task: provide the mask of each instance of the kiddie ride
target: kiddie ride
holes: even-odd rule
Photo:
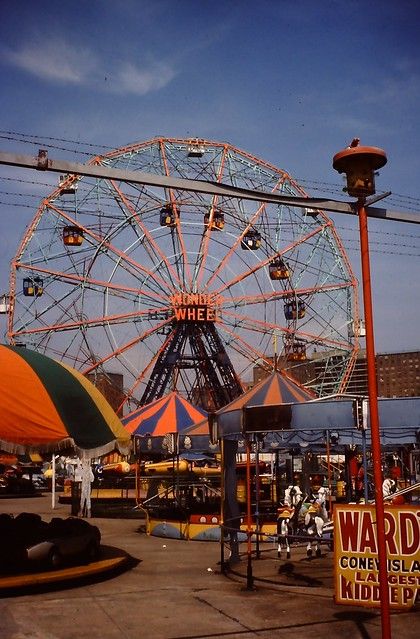
[[[220,464],[216,458],[208,455],[198,456],[192,461],[185,457],[175,458],[155,463],[145,463],[141,468],[143,479],[147,481],[146,497],[140,506],[146,511],[148,520],[147,531],[150,535],[185,539],[220,541],[222,526],[226,536],[230,531],[229,522],[223,522],[222,507],[223,483]],[[253,528],[261,534],[268,533],[274,540],[276,533],[276,520],[274,515],[267,515],[267,511],[273,511],[272,496],[273,483],[267,472],[269,466],[263,462],[259,462],[259,476],[262,490],[260,492],[265,499],[264,518],[259,522],[254,521]],[[245,463],[238,462],[236,467],[237,481],[237,502],[241,511],[239,536],[243,541],[246,537],[245,512],[246,508]],[[255,465],[252,466],[253,484],[255,484]],[[255,503],[255,489],[252,496]]]
[[[179,539],[220,541],[222,528],[224,537],[235,531],[239,542],[244,542],[250,534],[253,542],[270,542],[277,545],[278,558],[290,558],[293,546],[306,546],[307,556],[321,556],[321,544],[331,550],[333,543],[333,503],[346,498],[330,493],[325,474],[317,473],[310,476],[311,484],[306,495],[296,482],[287,482],[285,476],[271,477],[269,464],[259,461],[257,474],[256,464],[251,464],[250,473],[252,515],[250,521],[246,517],[247,504],[246,475],[246,464],[238,461],[236,467],[237,489],[236,495],[240,513],[233,530],[221,515],[222,507],[223,484],[220,465],[216,455],[187,454],[155,462],[144,462],[139,466],[137,507],[145,511],[147,518],[147,533],[154,536]],[[392,494],[394,499],[401,499],[407,488]],[[258,496],[255,485],[259,485]]]
[[[141,467],[142,483],[146,482],[146,495],[140,506],[147,513],[147,533],[156,536],[180,539],[220,541],[222,524],[225,536],[232,532],[228,522],[223,522],[221,515],[221,468],[214,458],[204,456],[192,462],[182,458],[175,458],[157,462],[147,462]],[[316,542],[316,554],[320,555],[320,543],[326,541],[324,537],[324,527],[328,521],[326,506],[328,491],[322,487],[311,499],[304,497],[298,485],[286,488],[284,500],[276,512],[275,487],[268,473],[267,463],[259,462],[259,515],[252,516],[251,528],[252,540],[277,542],[281,557],[281,546],[285,546],[290,557],[290,541],[308,544],[308,555],[312,554],[311,545]],[[237,499],[241,514],[239,518],[239,528],[235,530],[239,541],[245,541],[249,532],[245,514],[246,506],[245,463],[238,462],[237,467]],[[256,465],[252,465],[251,498],[254,508],[256,502],[255,483]]]
[[[196,458],[192,461],[185,458],[173,458],[157,462],[147,462],[140,467],[142,485],[145,491],[145,498],[140,505],[147,515],[147,533],[155,536],[180,539],[209,540],[220,540],[221,467],[214,457],[203,455]]]

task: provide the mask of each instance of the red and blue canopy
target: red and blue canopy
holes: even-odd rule
[[[134,411],[121,420],[123,425],[130,434],[136,436],[163,436],[169,433],[178,433],[204,420],[207,414],[203,409],[194,406],[176,392],[171,393],[153,402]]]
[[[90,457],[99,456],[111,451],[116,447],[123,451],[128,449],[130,439],[117,416],[105,398],[95,386],[79,372],[61,362],[56,361],[46,356],[25,348],[0,345],[0,430],[0,449],[20,453],[31,450],[52,451],[72,447]]]

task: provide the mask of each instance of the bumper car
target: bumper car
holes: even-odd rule
[[[6,573],[23,571],[60,569],[66,565],[88,563],[97,559],[100,554],[101,535],[98,528],[81,519],[70,517],[65,519],[54,518],[48,523],[43,521],[39,515],[28,513],[21,513],[15,518],[7,514],[0,514],[0,573]]]

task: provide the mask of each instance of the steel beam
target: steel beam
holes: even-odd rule
[[[101,179],[109,179],[164,188],[169,188],[187,191],[201,192],[222,197],[231,197],[274,204],[334,212],[353,215],[357,215],[357,203],[332,200],[321,198],[307,198],[295,196],[289,196],[242,188],[211,181],[193,180],[163,175],[150,174],[140,171],[130,171],[104,166],[100,164],[84,164],[59,160],[54,160],[47,157],[46,151],[40,151],[37,157],[0,152],[0,164],[32,169],[85,176]],[[420,214],[392,211],[382,208],[366,207],[368,217],[410,223],[420,223]]]

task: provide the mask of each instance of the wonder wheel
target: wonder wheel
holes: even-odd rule
[[[62,175],[58,188],[42,201],[12,262],[8,340],[65,361],[90,377],[107,380],[116,390],[120,411],[151,401],[173,388],[207,409],[221,406],[238,395],[259,371],[282,366],[321,396],[345,389],[357,348],[352,329],[357,320],[356,283],[344,250],[330,219],[322,212],[294,207],[119,181]],[[287,173],[230,145],[211,141],[156,138],[93,158],[89,164],[161,175],[217,182],[272,193],[303,196],[305,192]]]

